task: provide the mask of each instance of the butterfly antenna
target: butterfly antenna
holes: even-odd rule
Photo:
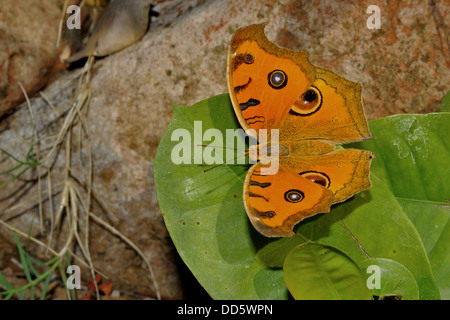
[[[206,145],[202,144],[198,144],[195,146],[203,147],[207,147],[220,148],[232,150],[236,150],[235,149],[231,147],[221,146]]]
[[[237,156],[232,159],[229,160],[224,162],[224,163],[219,164],[207,169],[203,170],[203,173],[207,172],[213,169],[221,166],[231,162],[232,163],[236,161],[238,159],[242,157],[246,156],[245,150],[244,150],[242,155]],[[202,144],[198,144],[195,146],[203,147],[207,147],[220,148],[232,150],[236,151],[237,150],[231,147],[221,146],[206,145]]]
[[[232,163],[236,160],[240,158],[245,156],[246,155],[242,155],[238,156],[234,158],[224,162],[224,163],[219,164],[207,169],[203,170],[203,173],[205,173],[213,169],[221,166],[231,162]]]

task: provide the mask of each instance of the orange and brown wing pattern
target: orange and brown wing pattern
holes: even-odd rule
[[[264,33],[264,24],[247,26],[238,30],[234,36],[230,44],[227,69],[228,77],[228,86],[233,107],[241,125],[245,130],[252,129],[265,129],[280,128],[295,101],[310,87],[314,80],[315,70],[308,60],[306,51],[294,51],[276,46],[267,39]]]
[[[261,170],[262,164],[259,162],[251,167],[246,177],[244,184],[244,204],[248,217],[255,228],[262,234],[268,237],[285,237],[294,235],[293,229],[296,224],[305,218],[320,213],[329,212],[331,204],[334,203],[332,191],[302,176],[286,167],[281,166],[276,174],[272,175],[262,175]]]
[[[280,163],[299,175],[328,189],[332,192],[334,196],[333,203],[341,202],[362,191],[371,188],[370,175],[370,165],[374,156],[372,152],[368,151],[353,149],[344,149],[334,151],[320,155],[295,156],[283,157]]]
[[[316,67],[316,79],[313,84],[305,93],[301,98],[294,103],[280,130],[280,141],[295,141],[305,139],[319,139],[334,144],[339,144],[368,139],[371,137],[367,121],[364,112],[361,94],[362,86],[358,83],[349,80],[328,70]]]
[[[374,154],[368,151],[351,149],[333,151],[322,155],[304,156],[296,156],[281,158],[278,172],[273,175],[263,175],[260,170],[264,165],[259,162],[251,167],[247,174],[244,184],[244,205],[248,216],[255,228],[262,234],[268,237],[281,237],[292,236],[294,226],[303,219],[319,213],[325,213],[330,211],[330,206],[335,203],[341,202],[358,193],[371,187],[370,176],[370,164]]]
[[[355,194],[371,187],[370,178],[370,164],[373,157],[372,152],[352,149],[335,150],[335,145],[370,138],[369,127],[364,113],[361,95],[362,88],[360,84],[348,80],[328,70],[313,66],[308,60],[306,52],[281,48],[268,41],[264,33],[264,23],[239,29],[234,36],[229,49],[227,71],[228,87],[234,110],[241,125],[248,134],[257,137],[257,129],[279,129],[279,155],[277,171],[266,170],[270,165],[259,162],[250,168],[244,182],[243,196],[245,209],[252,224],[260,233],[268,237],[283,237],[292,236],[294,226],[303,219],[319,213],[329,212],[332,204],[344,201]],[[278,142],[268,139],[268,145],[273,146]],[[274,174],[265,175],[268,171]],[[259,161],[265,159],[258,156]]]

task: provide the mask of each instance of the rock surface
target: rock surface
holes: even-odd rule
[[[269,1],[260,0],[238,1],[169,1],[158,1],[154,9],[161,13],[142,40],[134,45],[109,57],[96,61],[91,82],[92,95],[88,111],[87,129],[93,156],[93,189],[108,205],[117,217],[116,228],[131,239],[150,258],[163,297],[180,298],[183,294],[175,258],[175,252],[163,222],[156,198],[152,166],[154,154],[171,118],[173,104],[189,105],[226,91],[226,60],[228,43],[237,27],[267,21],[266,33],[269,39],[285,47],[308,50],[312,63],[332,70],[362,84],[365,107],[369,119],[397,113],[433,112],[437,110],[450,82],[450,67],[448,32],[449,1],[380,1],[381,30],[371,30],[366,27],[366,21],[370,15],[365,12],[371,1],[291,0]],[[154,287],[147,277],[148,272],[134,251],[117,238],[92,223],[90,248],[95,266],[111,278],[115,286],[124,290],[154,292]],[[52,136],[61,125],[77,87],[79,70],[64,73],[43,91],[55,107],[50,107],[40,96],[31,100],[39,137]],[[0,191],[0,213],[0,219],[7,218],[10,223],[26,231],[36,209],[36,170]],[[0,146],[15,155],[25,155],[29,147],[33,123],[27,106],[22,103],[17,112],[0,122]],[[52,169],[52,187],[64,180],[64,151],[60,151]],[[87,162],[73,160],[73,175],[83,175]],[[13,162],[1,154],[0,172],[10,169]],[[105,212],[101,204],[94,203],[91,211],[100,216]],[[50,145],[46,139],[38,147],[42,151]],[[23,203],[21,209],[9,210],[14,203]],[[83,141],[82,159],[86,160],[86,143]],[[78,146],[78,138],[74,134],[72,146]],[[45,223],[49,222],[48,213],[44,210]],[[7,178],[0,176],[0,183]]]
[[[0,117],[20,103],[24,101],[24,96],[19,85],[20,81],[29,94],[34,94],[44,87],[56,73],[68,66],[59,60],[59,52],[56,47],[59,20],[61,15],[62,1],[58,0],[40,1],[28,1],[2,0],[0,7]]]

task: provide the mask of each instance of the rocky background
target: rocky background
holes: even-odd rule
[[[395,0],[367,1],[295,0],[249,0],[245,1],[203,0],[155,0],[149,30],[140,41],[119,52],[95,61],[89,82],[90,102],[83,110],[86,121],[74,123],[70,150],[73,154],[70,172],[80,189],[89,192],[85,182],[92,178],[92,212],[107,221],[139,247],[151,264],[161,296],[166,299],[193,298],[206,295],[200,291],[193,291],[189,273],[178,259],[163,221],[156,199],[152,165],[159,142],[171,118],[173,104],[189,105],[226,91],[226,61],[228,44],[235,30],[249,24],[267,22],[266,33],[269,39],[284,47],[307,50],[313,63],[332,70],[362,84],[365,109],[369,119],[400,113],[426,113],[436,111],[450,84],[449,1]],[[82,13],[82,30],[62,30],[61,39],[57,47],[58,32],[64,1],[2,0],[0,11],[0,148],[24,160],[33,138],[39,142],[33,148],[43,154],[49,150],[72,107],[77,94],[85,60],[70,66],[62,60],[84,45],[93,13],[85,8]],[[58,152],[54,154],[48,171],[34,168],[0,190],[0,220],[27,233],[31,222],[36,218],[31,235],[44,242],[49,238],[50,210],[56,211],[62,197],[67,161],[64,155],[68,147],[66,135]],[[148,269],[139,256],[129,245],[97,223],[90,223],[90,252],[94,266],[110,279],[121,296],[156,296],[156,285],[148,277]],[[16,252],[10,229],[0,224],[0,271],[12,281],[21,275],[21,267],[13,263]],[[370,15],[366,10],[370,4],[379,5],[381,12],[381,29],[367,29],[366,22]],[[18,164],[4,153],[0,153],[0,172],[5,172]],[[55,237],[54,247],[59,249],[63,244],[65,230],[63,225]],[[45,249],[31,246],[36,255],[44,256]],[[0,175],[0,185],[8,181],[12,175]],[[84,272],[84,287],[90,281],[90,272]],[[29,108],[19,82],[31,99]]]

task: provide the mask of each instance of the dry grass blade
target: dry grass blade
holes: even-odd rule
[[[39,212],[39,223],[40,231],[42,234],[44,229],[43,222],[42,199],[41,194],[42,186],[40,178],[41,174],[40,173],[40,165],[36,166],[38,181],[38,190],[39,200],[38,204]],[[34,142],[39,140],[37,135],[36,128],[36,120],[33,113],[28,95],[21,82],[19,81],[18,83],[25,97],[33,127],[33,138]],[[37,146],[36,151],[36,160],[39,164],[40,153],[39,150],[39,146]],[[34,143],[33,141],[32,144]]]

